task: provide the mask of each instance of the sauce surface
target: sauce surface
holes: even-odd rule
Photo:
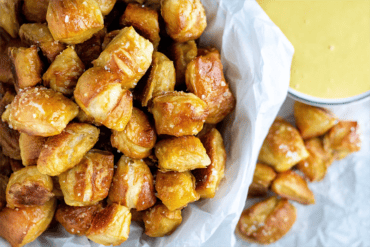
[[[278,26],[294,46],[295,50],[292,63],[290,87],[302,93],[319,98],[332,99],[337,99],[355,96],[370,90],[370,0],[256,0],[269,16],[272,21]]]

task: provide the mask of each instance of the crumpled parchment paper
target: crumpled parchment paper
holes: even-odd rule
[[[293,47],[277,27],[272,22],[254,0],[203,0],[207,16],[208,26],[200,41],[201,46],[213,45],[217,47],[221,52],[225,75],[237,99],[236,109],[224,122],[222,130],[226,148],[228,153],[225,176],[214,199],[202,200],[191,204],[182,211],[183,217],[183,222],[173,234],[167,237],[159,238],[150,238],[142,234],[144,229],[135,222],[132,223],[129,238],[122,246],[232,246],[237,242],[233,232],[245,203],[248,188],[252,178],[259,150],[270,126],[278,112],[286,96],[290,77],[290,68],[293,52]],[[46,246],[85,247],[98,245],[88,241],[86,237],[79,237],[70,235],[61,227],[47,231],[35,241],[26,247]],[[8,246],[1,238],[0,246]]]
[[[281,239],[277,242],[268,246],[275,247],[285,247],[289,246],[310,247],[366,247],[370,246],[370,99],[344,106],[335,106],[325,107],[332,111],[340,120],[358,121],[362,134],[362,146],[359,152],[349,155],[344,160],[336,161],[328,168],[327,174],[323,180],[319,182],[309,183],[309,187],[313,191],[316,201],[315,205],[302,205],[298,203],[293,203],[297,210],[297,219],[291,230]],[[280,110],[279,115],[283,117],[293,124],[294,123],[293,108],[294,101],[288,97]],[[260,245],[252,244],[248,244],[238,239],[236,246],[248,246],[255,247]],[[260,200],[257,199],[247,201],[245,209]]]

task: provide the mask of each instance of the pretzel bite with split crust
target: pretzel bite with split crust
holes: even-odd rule
[[[92,220],[96,213],[102,210],[102,204],[100,203],[96,205],[79,207],[71,206],[62,203],[58,205],[55,215],[55,218],[70,234],[85,235],[88,230],[91,226]]]
[[[206,103],[195,95],[191,93],[178,92],[172,91],[174,92],[166,92],[154,98],[149,106],[148,110],[152,113],[155,120],[155,123],[157,134],[164,134],[176,136],[195,135],[199,133],[203,127],[203,125],[208,115],[208,112]]]
[[[61,52],[65,49],[65,45],[54,39],[51,34],[47,25],[39,23],[29,23],[23,24],[20,28],[19,33],[20,39],[21,37],[22,42],[28,45],[35,45],[40,48],[42,52],[47,58],[49,62],[54,61],[55,57]]]
[[[192,175],[190,171],[180,172],[172,172],[174,171],[164,173],[158,170],[157,172],[156,179],[155,187],[158,194],[157,196],[168,209],[172,211],[186,207],[190,203],[199,200],[200,196],[196,191],[195,188],[196,185],[194,176]]]
[[[43,147],[46,140],[46,138],[45,137],[29,135],[25,133],[20,133],[19,142],[20,151],[22,160],[22,164],[25,166],[36,165],[41,151]]]
[[[137,32],[145,38],[149,40],[153,43],[154,49],[156,50],[158,46],[160,41],[159,30],[158,13],[153,9],[137,4],[129,3],[126,8],[124,13],[120,19],[120,24],[123,26],[133,26]]]
[[[211,161],[207,154],[206,150],[201,142],[198,137],[190,136],[184,136],[180,137],[174,137],[162,140],[157,143],[155,147],[155,154],[158,159],[158,166],[161,171],[174,171],[183,172],[189,170],[193,170],[199,168],[204,168],[211,164]]]
[[[176,71],[176,87],[185,83],[185,74],[188,63],[194,59],[197,55],[198,51],[197,46],[194,40],[191,40],[186,42],[182,43],[177,42],[172,45],[171,50],[174,62],[174,64]]]
[[[75,99],[77,103],[86,113],[94,118],[96,122],[100,123],[113,130],[122,131],[124,130],[131,116],[132,110],[133,98],[132,93],[128,90],[122,89],[120,82],[120,80],[115,73],[110,72],[101,67],[93,67],[83,73],[79,79],[74,92]]]
[[[27,21],[32,22],[36,22],[43,23],[46,21],[46,17],[47,9],[49,4],[49,0],[24,0],[23,2],[22,11]]]
[[[78,79],[84,71],[85,67],[75,51],[72,47],[69,47],[59,54],[49,67],[42,77],[44,86],[49,87],[53,89],[66,95],[72,95],[75,87],[77,83]]]
[[[267,195],[267,193],[270,187],[272,182],[275,178],[277,174],[276,173],[273,168],[267,165],[261,163],[257,163],[255,169],[253,177],[253,180],[249,188],[248,193],[248,197],[261,197]]]
[[[199,56],[192,60],[187,66],[185,77],[188,90],[206,102],[208,108],[209,114],[206,120],[207,123],[216,124],[224,119],[235,107],[236,102],[235,98],[230,90],[229,86],[224,77],[223,68],[219,52],[214,47],[203,51],[204,55]]]
[[[112,146],[116,148],[124,154],[129,157],[139,159],[145,158],[149,156],[156,142],[156,135],[154,127],[150,122],[148,118],[144,112],[134,107],[132,111],[131,117],[124,131],[112,131],[111,142]]]
[[[162,237],[166,235],[171,235],[181,223],[182,219],[181,210],[170,211],[166,206],[162,204],[158,204],[151,208],[146,211],[143,217],[143,219],[145,226],[145,234],[151,237]]]
[[[41,82],[41,77],[43,69],[43,65],[38,55],[36,46],[31,46],[30,48],[26,48],[22,47],[18,48],[14,47],[10,47],[8,50],[8,54],[11,62],[14,80],[16,89],[23,89],[27,87],[31,87],[36,85]]]
[[[304,142],[297,129],[287,122],[280,117],[277,117],[274,122],[270,128],[261,148],[258,159],[262,162],[267,164],[273,166],[276,171],[281,172],[286,171],[302,160],[306,159],[309,155],[304,145]]]
[[[172,61],[168,59],[165,55],[159,52],[153,52],[153,59],[149,76],[144,88],[143,92],[141,96],[141,102],[143,107],[147,105],[149,100],[156,96],[161,94],[163,92],[174,91],[175,83],[175,71],[174,66]]]
[[[6,122],[0,121],[0,145],[2,148],[2,153],[10,158],[19,160],[21,159],[19,143],[19,132],[10,128]],[[3,96],[0,101],[0,115],[2,115],[12,102],[14,100],[14,96],[13,92],[7,91]]]
[[[334,155],[335,158],[339,160],[344,158],[348,155],[361,149],[361,140],[360,136],[358,123],[355,121],[340,121],[326,133],[323,140],[324,145],[324,149]]]
[[[224,147],[223,140],[221,134],[214,128],[206,134],[201,137],[200,139],[211,161],[211,164],[205,168],[196,169],[192,172],[195,177],[196,181],[196,189],[197,193],[199,193],[201,198],[212,198],[214,197],[220,183],[224,176],[224,173],[226,161],[226,152]]]
[[[104,23],[103,16],[99,7],[98,3],[94,0],[50,0],[46,17],[50,31],[54,39],[69,44],[76,44],[84,42],[93,36],[93,34],[104,28]]]
[[[199,38],[207,26],[206,15],[204,8],[200,0],[162,0],[161,3],[161,13],[164,20],[166,24],[166,30],[168,35],[173,39],[178,42],[185,42],[190,40],[194,40]]]
[[[257,203],[245,210],[243,212],[237,225],[236,230],[237,235],[248,242],[254,242],[260,244],[269,244],[275,242],[284,236],[292,227],[296,219],[296,210],[294,206],[289,203],[287,199],[278,199],[275,197],[271,197],[263,201]]]
[[[298,163],[297,168],[304,173],[305,177],[309,179],[310,182],[318,181],[322,180],[326,174],[328,168],[331,164],[334,159],[334,157],[331,152],[324,150],[323,143],[322,139],[317,138],[313,138],[305,141],[305,146],[310,155],[307,159],[303,160]]]
[[[6,191],[7,185],[9,180],[7,176],[0,174],[0,212],[6,205]]]
[[[2,120],[6,122],[14,129],[32,135],[44,136],[45,137],[60,134],[67,124],[71,120],[78,114],[78,106],[71,100],[63,96],[62,94],[51,89],[47,89],[43,87],[34,87],[32,88],[28,88],[20,92],[16,96],[13,101],[2,115]]]
[[[116,246],[121,244],[127,240],[130,230],[131,219],[131,215],[130,211],[127,207],[114,203],[109,205],[94,216],[91,226],[86,235],[88,238],[96,243],[105,245],[107,246],[112,245]]]
[[[145,73],[149,67],[152,61],[153,46],[152,43],[141,36],[136,32],[132,26],[122,29],[118,34],[107,46],[97,59],[93,63],[94,66],[104,67],[104,68],[117,74],[121,80],[122,86],[127,89],[134,88],[139,80]]]
[[[56,207],[56,199],[52,197],[52,199],[41,206],[11,209],[9,208],[4,208],[0,213],[0,236],[6,240],[14,247],[20,247],[25,245],[33,241],[43,233],[48,227],[53,218]]]
[[[296,201],[303,204],[314,204],[315,202],[314,196],[313,192],[309,188],[307,182],[300,175],[290,170],[278,174],[273,181],[271,186],[271,190],[282,197]]]
[[[7,186],[6,193],[7,207],[11,208],[20,207],[24,207],[39,206],[43,205],[51,199],[55,195],[51,192],[53,191],[53,182],[51,178],[47,175],[42,174],[38,171],[36,166],[30,166],[21,169],[13,173],[10,178]]]
[[[324,134],[338,122],[337,118],[329,111],[326,109],[313,106],[307,105],[303,103],[296,101],[294,105],[294,112],[295,122],[297,127],[300,132],[303,139],[307,139],[320,136]]]
[[[156,201],[154,193],[153,177],[149,168],[144,161],[140,160],[131,159],[127,157],[122,156],[119,161],[113,178],[113,182],[111,188],[109,192],[109,200],[112,202],[118,203],[129,208],[129,209],[134,208],[138,211],[142,211],[154,205]]]
[[[21,2],[20,0],[4,0],[0,1],[0,27],[4,28],[6,32],[12,36],[14,38],[18,37],[19,27],[19,9]]]
[[[80,163],[71,169],[59,175],[59,181],[64,198],[66,204],[72,206],[85,206],[94,205],[108,196],[109,189],[111,185],[113,175],[114,157],[110,152],[92,149],[84,156]]]
[[[56,176],[73,167],[79,163],[83,157],[95,144],[98,140],[99,136],[99,129],[91,125],[83,123],[71,123],[63,130],[61,134],[48,138],[40,153],[37,163],[37,167],[41,173],[52,176]]]

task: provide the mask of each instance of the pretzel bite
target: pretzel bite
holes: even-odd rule
[[[36,136],[32,136],[25,133],[21,133],[19,138],[19,142],[20,152],[22,160],[22,164],[25,166],[36,165],[41,151],[43,147],[46,140],[46,138],[44,137]]]
[[[163,173],[159,170],[157,171],[155,187],[158,194],[157,196],[168,209],[172,211],[186,207],[188,203],[190,203],[199,200],[200,196],[196,191],[195,188],[196,185],[194,176],[192,175],[190,171],[180,172],[174,172],[172,171]]]
[[[10,176],[9,182],[7,186],[6,193],[7,207],[11,208],[18,207],[22,207],[39,206],[43,205],[47,202],[54,196],[52,192],[53,188],[53,183],[51,178],[47,175],[42,174],[38,171],[36,166],[29,166],[15,172]]]
[[[30,48],[26,48],[22,47],[18,48],[14,47],[10,47],[8,50],[8,54],[11,61],[12,66],[13,76],[15,83],[17,89],[23,89],[27,87],[31,87],[36,85],[41,82],[41,77],[43,69],[43,65],[38,55],[36,46],[31,46]]]
[[[100,203],[96,205],[79,207],[71,206],[62,203],[58,205],[55,215],[55,218],[70,234],[85,235],[88,230],[91,226],[92,221],[94,216],[102,209],[102,204]]]
[[[294,206],[289,203],[287,199],[278,199],[275,197],[271,197],[255,204],[249,208],[243,211],[236,228],[236,233],[243,239],[249,242],[254,242],[260,244],[269,244],[275,242],[284,236],[292,227],[296,219],[296,210]]]
[[[0,212],[6,205],[6,188],[9,180],[7,176],[0,174]]]
[[[158,13],[153,9],[137,4],[129,3],[126,8],[124,13],[120,19],[120,24],[123,26],[133,26],[137,32],[145,38],[149,40],[153,43],[154,49],[156,50],[158,46],[160,41],[159,30]]]
[[[224,78],[223,69],[219,52],[214,48],[209,50],[207,54],[197,57],[190,62],[187,66],[185,77],[188,90],[206,102],[208,106],[209,115],[206,121],[207,123],[216,124],[224,119],[235,107],[236,101],[229,87]]]
[[[344,158],[351,153],[359,151],[361,148],[361,140],[360,136],[358,123],[355,121],[340,121],[326,133],[323,140],[325,150],[333,154],[335,158],[339,160]]]
[[[86,235],[89,239],[96,243],[106,245],[114,245],[114,246],[122,244],[123,242],[127,240],[130,230],[131,219],[131,215],[130,211],[127,207],[114,203],[108,206],[96,214],[93,219],[91,226]]]
[[[145,73],[149,67],[152,61],[153,46],[150,41],[147,40],[137,33],[132,26],[121,29],[119,33],[108,45],[96,60],[93,62],[94,66],[99,66],[118,74],[121,80],[122,86],[127,89],[134,88],[139,80]]]
[[[269,166],[261,163],[257,163],[256,166],[253,177],[253,180],[249,188],[248,193],[248,197],[261,197],[267,195],[267,193],[272,182],[275,178],[276,176],[276,172]]]
[[[149,156],[156,142],[156,135],[154,127],[150,122],[148,118],[144,112],[134,107],[132,111],[131,117],[124,131],[117,131],[113,130],[112,133],[111,140],[112,146],[116,148],[124,154],[129,157],[139,159],[145,158]]]
[[[173,56],[174,64],[176,72],[176,87],[185,83],[185,74],[188,63],[194,59],[197,55],[197,46],[194,40],[191,40],[183,43],[177,42],[172,45],[171,50]]]
[[[144,88],[143,93],[141,96],[141,102],[143,107],[147,105],[149,100],[163,92],[170,91],[174,91],[175,83],[175,71],[174,66],[172,61],[168,59],[165,55],[159,52],[153,52],[153,59],[151,68],[149,76]]]
[[[174,92],[166,92],[154,98],[149,106],[148,110],[152,113],[154,118],[157,134],[164,134],[176,136],[195,135],[199,133],[203,127],[203,125],[208,115],[207,106],[205,102],[193,94],[173,91]]]
[[[39,158],[37,161],[37,167],[41,173],[52,176],[56,176],[64,172],[78,164],[86,153],[93,147],[98,140],[99,136],[99,129],[91,125],[83,123],[71,123],[63,130],[61,134],[48,138],[40,153]]]
[[[82,43],[78,44],[75,45],[75,50],[77,54],[85,66],[88,68],[92,67],[92,61],[93,61],[98,58],[100,54],[102,51],[102,43],[107,31],[105,27],[98,32],[94,34],[91,38]]]
[[[200,139],[206,150],[207,154],[211,160],[211,164],[205,168],[196,169],[192,172],[195,177],[196,181],[196,189],[197,193],[199,193],[201,198],[212,198],[214,197],[220,183],[224,176],[225,165],[226,161],[226,152],[224,147],[223,140],[221,134],[214,128],[206,134],[201,137]]]
[[[34,87],[32,88],[28,88],[20,92],[16,96],[13,101],[2,115],[2,120],[8,123],[10,128],[24,132],[30,135],[49,136],[60,134],[67,124],[71,120],[78,114],[78,106],[71,100],[63,96],[62,94],[51,89],[47,89],[43,87]]]
[[[35,22],[44,23],[46,20],[46,14],[49,2],[49,0],[23,0],[22,12],[28,22]]]
[[[132,93],[128,90],[122,89],[119,79],[116,74],[110,72],[101,67],[93,67],[86,71],[79,79],[74,92],[75,99],[77,103],[86,113],[94,118],[96,122],[100,123],[113,130],[122,131],[124,130],[131,116],[132,110],[133,98]]]
[[[35,45],[41,49],[43,54],[47,57],[48,61],[50,62],[54,61],[55,57],[61,52],[65,49],[65,45],[59,41],[55,41],[51,34],[47,25],[39,23],[28,23],[21,26],[19,31],[19,35],[22,41],[23,42],[28,45]]]
[[[94,205],[108,196],[108,192],[111,185],[113,175],[114,157],[110,152],[93,149],[86,154],[78,165],[67,171],[59,175],[59,181],[64,198],[66,204],[72,206],[87,206]]]
[[[129,209],[134,208],[138,211],[144,210],[154,205],[156,201],[154,193],[153,177],[149,168],[143,160],[137,160],[122,156],[119,161],[113,178],[113,182],[111,188],[109,192],[109,200],[112,202],[118,203],[129,208]]]
[[[41,206],[11,209],[9,208],[4,208],[0,213],[0,236],[6,240],[14,247],[20,247],[25,245],[33,241],[43,233],[48,227],[53,218],[56,206],[56,199],[52,197],[52,199]]]
[[[164,204],[159,204],[151,208],[146,211],[143,217],[143,219],[145,226],[145,234],[151,237],[162,237],[166,235],[171,235],[181,223],[182,219],[181,210],[170,211]]]
[[[2,148],[2,153],[10,158],[19,160],[21,159],[19,143],[19,132],[10,128],[5,122],[1,121],[0,122],[0,145]],[[1,99],[0,102],[0,115],[2,115],[9,106],[14,99],[14,94],[8,91],[7,91]]]
[[[162,140],[157,143],[155,147],[155,154],[158,159],[158,168],[162,171],[174,171],[183,172],[189,170],[193,170],[199,168],[205,168],[211,164],[211,160],[207,154],[207,152],[200,140],[196,137],[192,136],[184,136],[180,137],[174,137]],[[220,153],[221,157],[224,154]],[[220,149],[221,152],[221,146]],[[214,169],[210,168],[212,170]]]
[[[302,204],[315,204],[314,194],[309,188],[306,181],[300,175],[290,170],[278,174],[273,181],[271,186],[271,190],[282,197],[289,199],[294,200]]]
[[[75,87],[77,83],[78,79],[84,71],[85,67],[75,51],[72,47],[69,47],[59,54],[49,67],[42,77],[44,86],[49,87],[53,89],[66,95],[72,95]]]
[[[161,13],[164,20],[166,24],[166,30],[168,35],[173,39],[178,42],[186,42],[186,41],[198,39],[205,29],[207,25],[206,16],[204,8],[200,0],[162,0],[161,3]]]
[[[312,106],[304,104],[300,102],[296,101],[294,105],[294,112],[295,122],[297,127],[300,132],[303,139],[307,139],[320,136],[324,134],[338,122],[337,118],[329,111],[326,109]]]
[[[84,42],[93,36],[93,34],[104,28],[104,23],[103,16],[98,4],[95,0],[66,0],[62,1],[58,0],[50,0],[46,17],[50,31],[54,39],[69,44],[76,44]]]
[[[318,181],[322,180],[326,174],[327,169],[331,164],[334,158],[334,157],[331,153],[324,150],[322,140],[318,138],[313,138],[305,141],[305,146],[310,155],[307,159],[303,160],[298,163],[297,168],[304,173],[305,177],[309,179],[310,182]]]
[[[0,27],[4,28],[4,30],[14,38],[18,37],[19,25],[19,7],[21,3],[21,1],[17,0],[4,0],[0,1]]]
[[[309,155],[304,145],[304,143],[298,131],[290,124],[284,120],[280,117],[277,117],[274,122],[270,128],[261,148],[258,159],[262,162],[267,164],[273,166],[276,171],[280,172],[288,170],[300,161],[306,159]]]
[[[102,15],[108,15],[110,13],[114,6],[116,2],[116,0],[95,0],[98,4],[101,11]]]

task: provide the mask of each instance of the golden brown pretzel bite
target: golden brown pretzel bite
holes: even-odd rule
[[[19,9],[21,2],[20,0],[4,0],[0,1],[0,27],[4,28],[7,33],[11,35],[14,39],[18,36],[19,26]]]
[[[66,204],[72,206],[85,206],[94,205],[108,196],[109,189],[111,185],[113,175],[114,157],[110,152],[92,149],[84,156],[80,163],[71,169],[59,175],[59,181],[64,198]]]
[[[214,128],[206,134],[201,137],[200,139],[211,161],[211,164],[205,168],[196,169],[192,172],[195,177],[196,181],[196,191],[199,193],[201,198],[212,198],[214,197],[220,183],[224,176],[224,173],[226,161],[226,152],[224,147],[223,140],[221,135],[216,128]]]
[[[190,203],[199,200],[200,196],[195,189],[195,179],[190,171],[182,172],[172,172],[174,171],[164,173],[158,170],[157,172],[156,179],[155,187],[158,194],[157,196],[168,209],[172,211],[186,207]]]
[[[51,199],[55,195],[52,193],[53,189],[53,183],[51,178],[47,175],[42,174],[38,171],[36,166],[30,166],[21,169],[13,173],[10,178],[7,186],[6,193],[7,207],[11,208],[20,207],[26,207],[39,206],[43,205]]]
[[[194,40],[200,37],[207,25],[206,16],[204,8],[200,0],[162,0],[161,3],[161,13],[164,20],[166,24],[166,30],[168,35],[173,39],[178,42],[185,42],[190,40]]]
[[[51,176],[56,176],[78,164],[86,153],[93,147],[98,140],[100,131],[97,127],[83,123],[71,123],[63,130],[61,134],[48,138],[40,153],[37,163],[37,167],[41,173],[50,175]]]
[[[133,27],[126,27],[121,30],[107,46],[97,59],[93,62],[94,66],[103,67],[108,70],[118,74],[121,80],[122,86],[127,89],[134,88],[141,77],[145,74],[151,63],[152,59],[153,47],[152,43],[141,36],[135,31]]]
[[[118,203],[125,206],[129,208],[129,209],[134,208],[138,211],[144,210],[154,205],[156,201],[154,193],[153,177],[149,168],[143,160],[137,160],[122,156],[119,161],[113,178],[113,182],[111,188],[109,192],[109,200],[112,202]]]
[[[36,22],[43,23],[46,21],[46,17],[47,9],[49,4],[49,0],[23,0],[22,12],[28,22]]]
[[[181,223],[182,219],[181,210],[177,209],[178,210],[170,211],[164,204],[158,204],[151,208],[146,211],[143,217],[143,219],[145,226],[145,234],[151,237],[161,237],[172,234]]]
[[[134,107],[132,111],[131,117],[126,127],[123,131],[112,131],[111,142],[112,146],[116,148],[127,156],[132,158],[139,159],[146,158],[152,153],[152,149],[156,142],[156,135],[154,127],[150,122],[148,118],[144,112]]]
[[[19,139],[19,144],[22,161],[23,166],[36,165],[41,151],[43,147],[46,140],[46,138],[45,137],[37,136],[32,136],[25,133],[21,133]]]
[[[69,121],[73,119],[78,113],[78,106],[71,100],[65,97],[61,94],[51,89],[47,89],[43,87],[36,87],[32,88],[28,88],[20,92],[16,96],[13,101],[2,115],[2,120],[8,123],[12,128],[31,135],[46,136],[58,135],[65,128]]]
[[[79,79],[74,92],[75,99],[77,103],[88,115],[93,116],[96,122],[100,123],[113,130],[122,131],[124,130],[131,116],[132,110],[133,98],[132,93],[128,90],[122,89],[120,81],[116,74],[109,71],[101,67],[93,67],[86,71]]]
[[[172,92],[166,92],[154,98],[149,106],[148,110],[152,113],[155,120],[155,123],[157,134],[164,134],[176,136],[195,135],[199,133],[203,127],[203,125],[208,115],[208,112],[206,103],[194,94],[190,93],[178,92],[174,91]]]
[[[256,166],[253,177],[253,180],[249,188],[248,193],[248,197],[261,197],[267,195],[267,193],[273,180],[275,179],[276,175],[276,173],[273,168],[267,165],[261,163],[257,163]]]
[[[106,245],[106,246],[113,245],[115,246],[120,244],[127,240],[130,230],[131,219],[131,215],[130,211],[127,207],[114,203],[108,206],[96,214],[93,219],[91,226],[86,235],[90,239],[96,243]]]
[[[53,218],[56,207],[56,200],[57,199],[53,198],[42,206],[38,206],[32,207],[11,209],[9,208],[4,208],[0,213],[0,237],[2,237],[10,243],[14,247],[20,247],[25,245],[33,241],[38,237],[46,230]]]
[[[78,79],[84,71],[85,67],[75,51],[72,47],[68,47],[56,57],[42,77],[44,86],[49,87],[53,89],[66,95],[72,95],[75,87],[77,83]]]
[[[95,0],[50,0],[46,17],[50,31],[54,39],[69,44],[76,44],[84,42],[93,36],[93,34],[104,28],[104,22],[102,14],[98,4]]]
[[[260,153],[258,159],[262,162],[267,164],[273,166],[276,171],[280,172],[288,170],[300,161],[306,159],[309,155],[304,145],[303,140],[298,131],[290,124],[284,120],[280,117],[277,117],[274,122],[270,128],[268,133],[261,148]]]
[[[104,15],[108,15],[110,13],[114,6],[116,2],[116,0],[95,0],[98,4],[102,14]]]

